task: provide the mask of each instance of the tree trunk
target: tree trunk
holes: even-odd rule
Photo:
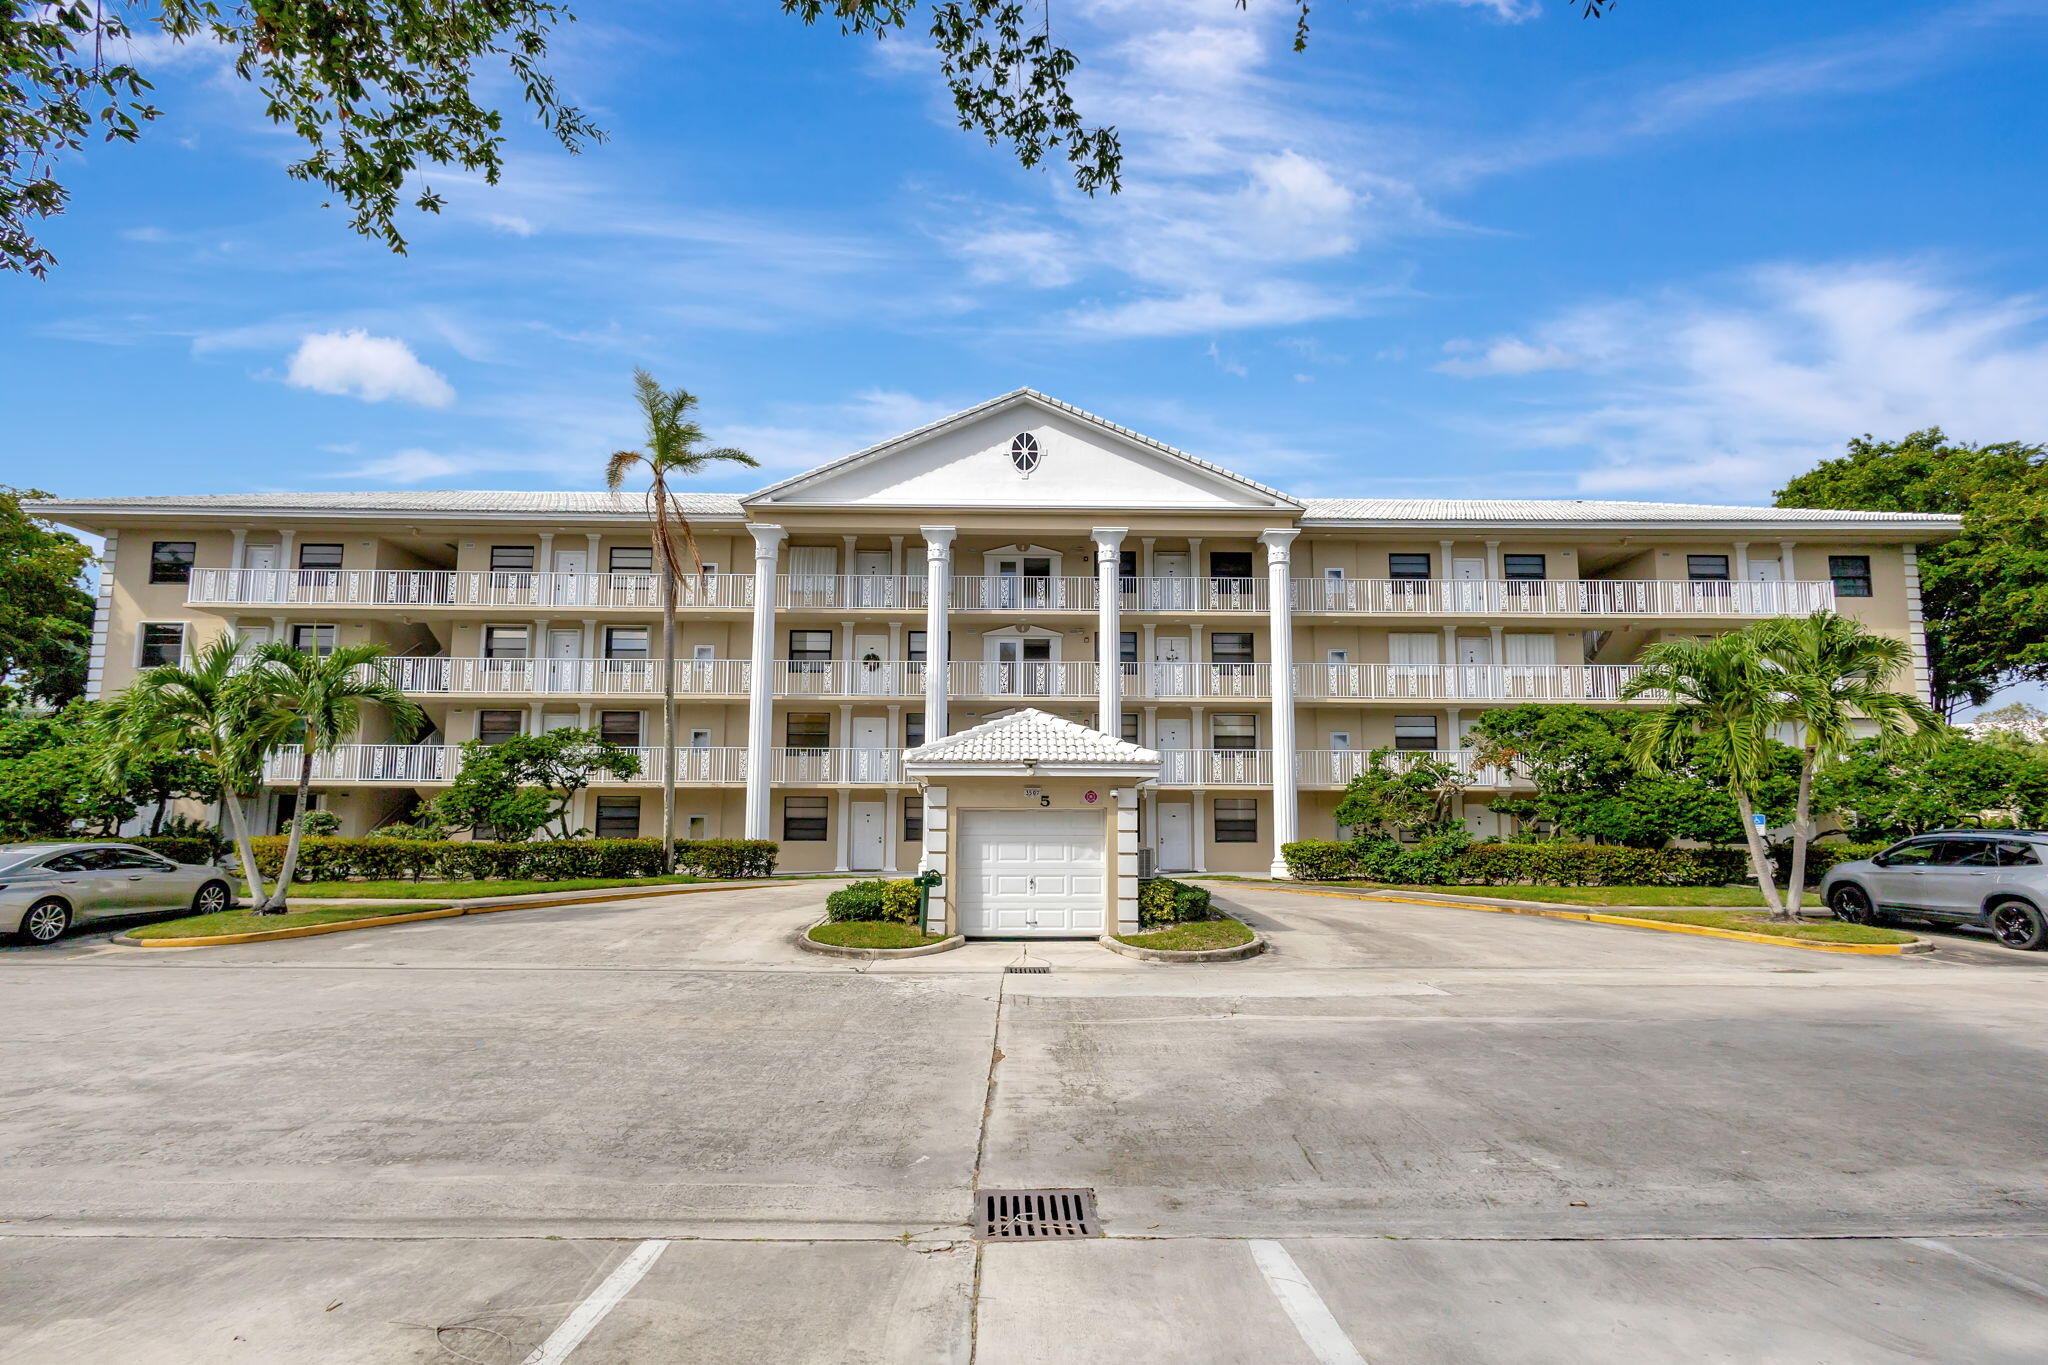
[[[1761,836],[1755,825],[1751,801],[1747,792],[1738,788],[1732,794],[1737,805],[1752,865],[1752,870],[1773,920],[1789,919],[1778,896],[1774,875],[1771,871]]]
[[[312,743],[302,742],[301,764],[296,789],[296,805],[284,861],[270,899],[266,901],[263,913],[286,913],[288,888],[294,877],[310,795],[310,787],[314,758]]]
[[[675,600],[676,584],[672,556],[664,555],[662,561],[662,663],[663,677],[662,734],[663,757],[662,802],[662,866],[664,875],[673,875],[676,864],[674,825],[676,784],[675,711]],[[755,668],[766,667],[762,661],[755,661]]]
[[[267,901],[267,892],[256,861],[244,811],[238,795],[224,791],[222,799],[225,806],[232,835],[252,902],[260,909]]]
[[[1802,752],[1802,764],[1799,776],[1793,833],[1793,843],[1787,899],[1792,917],[1799,918],[1803,904],[1804,884],[1809,848],[1814,828],[1811,812],[1812,787],[1818,760],[1817,751],[1809,744]]]

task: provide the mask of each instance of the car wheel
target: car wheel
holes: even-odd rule
[[[60,899],[53,897],[36,902],[30,907],[21,924],[21,933],[31,941],[42,945],[59,940],[70,926],[72,917],[70,907]]]
[[[1989,916],[1989,924],[1998,942],[2007,947],[2028,950],[2040,949],[2048,939],[2048,919],[2033,905],[2020,901],[2005,901],[1993,906]]]
[[[209,881],[201,886],[195,895],[191,908],[194,914],[209,914],[222,912],[230,908],[231,898],[228,886],[221,881]]]
[[[1867,894],[1859,887],[1852,885],[1841,885],[1829,893],[1829,904],[1836,919],[1848,923],[1866,925],[1875,923],[1879,918]]]

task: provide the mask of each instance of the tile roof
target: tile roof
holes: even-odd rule
[[[910,749],[903,758],[906,763],[935,763],[1147,765],[1156,766],[1160,761],[1159,753],[1034,708],[1026,708]]]
[[[261,512],[322,514],[347,513],[449,515],[558,515],[644,518],[646,509],[644,493],[576,490],[542,491],[473,490],[417,490],[397,492],[341,491],[310,493],[256,493],[53,499],[37,506],[52,512],[80,511]],[[676,496],[685,515],[739,517],[742,513],[738,494],[686,493]]]
[[[1607,500],[1421,499],[1305,498],[1305,523],[1330,521],[1437,525],[1467,522],[1488,525],[1625,522],[1639,525],[1753,523],[1834,524],[1959,523],[1959,519],[1932,514]]]

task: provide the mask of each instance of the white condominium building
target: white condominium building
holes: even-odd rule
[[[950,872],[952,926],[975,932],[1094,933],[1125,916],[1141,870],[1268,873],[1290,839],[1334,836],[1337,794],[1373,749],[1467,761],[1466,733],[1486,709],[1535,702],[1617,707],[1643,645],[1829,607],[1911,643],[1914,687],[1927,690],[1914,546],[1954,535],[1955,519],[1926,515],[1584,500],[1296,498],[1033,391],[1016,391],[748,495],[683,494],[706,562],[681,592],[676,652],[678,836],[777,839],[785,871],[908,871],[924,861]],[[42,509],[106,540],[90,679],[98,696],[228,630],[316,650],[375,641],[432,726],[406,743],[374,731],[318,763],[317,802],[357,835],[399,818],[454,777],[463,743],[567,726],[592,728],[641,756],[641,775],[584,792],[579,822],[600,836],[654,835],[660,809],[660,614],[644,497],[600,492],[351,492],[65,499]],[[1481,768],[1462,801],[1475,835],[1513,835],[1490,805],[1516,774]],[[263,825],[288,820],[295,755],[275,760]]]

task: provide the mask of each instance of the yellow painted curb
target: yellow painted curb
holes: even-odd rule
[[[1904,955],[1923,950],[1922,940],[1899,944],[1861,944],[1827,943],[1781,936],[1575,910],[1547,909],[1419,899],[1382,893],[1360,894],[1335,891],[1317,891],[1258,883],[1259,888],[1283,893],[1372,902],[1391,902],[1598,923],[1710,937],[1775,946],[1854,955]]]
[[[444,908],[237,934],[191,937],[127,938],[128,944],[141,947],[190,947],[223,946],[289,939],[433,919],[518,910],[593,904],[606,904],[671,895],[703,894],[712,892],[752,889],[777,883],[772,879],[735,885],[705,886],[682,886],[642,890],[615,896],[567,896],[555,899]]]

